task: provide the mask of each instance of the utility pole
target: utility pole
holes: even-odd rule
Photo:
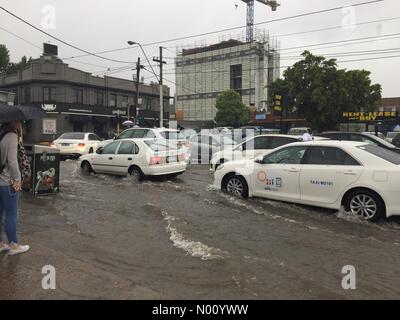
[[[164,115],[163,96],[163,64],[165,64],[168,62],[164,61],[163,60],[163,47],[161,46],[159,47],[160,51],[160,55],[159,59],[155,58],[153,58],[153,61],[159,63],[160,71],[159,85],[160,89],[160,128],[164,127],[163,126]]]
[[[144,68],[144,66],[140,64],[140,57],[138,57],[138,59],[136,67],[136,86],[135,105],[134,114],[135,124],[139,123],[138,122],[138,118],[137,120],[139,109],[139,98],[140,74],[140,70]],[[128,121],[129,119],[129,114],[128,116]]]

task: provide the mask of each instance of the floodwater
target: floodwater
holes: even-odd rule
[[[0,253],[0,299],[341,299],[400,298],[400,224],[399,219],[384,220],[376,224],[364,222],[342,211],[338,212],[260,199],[241,199],[212,190],[212,175],[206,166],[191,166],[185,174],[173,181],[154,179],[135,184],[127,178],[99,175],[84,176],[74,161],[62,162],[61,194],[37,198],[24,194],[22,198],[19,222],[20,242],[28,242],[32,248],[28,254],[12,257]],[[43,290],[42,285],[42,268],[47,265],[55,266],[57,290]],[[355,266],[356,273],[356,290],[342,289],[342,268],[347,265]]]

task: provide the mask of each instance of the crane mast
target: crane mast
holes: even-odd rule
[[[276,11],[278,6],[280,6],[280,5],[279,1],[275,0],[241,0],[247,4],[247,11],[246,32],[246,41],[249,42],[253,42],[254,38],[254,7],[255,1],[271,7],[272,11]]]

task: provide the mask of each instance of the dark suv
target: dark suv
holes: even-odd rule
[[[325,133],[319,134],[319,136],[328,138],[332,140],[355,141],[364,142],[368,144],[379,146],[397,153],[400,153],[400,148],[399,148],[392,144],[372,134],[367,133],[345,132],[329,132]]]

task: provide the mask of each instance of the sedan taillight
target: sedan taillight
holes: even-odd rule
[[[162,157],[155,156],[157,157],[151,157],[149,163],[149,165],[156,165],[165,163],[166,158]]]
[[[78,147],[85,147],[85,143],[80,143],[79,142]]]

